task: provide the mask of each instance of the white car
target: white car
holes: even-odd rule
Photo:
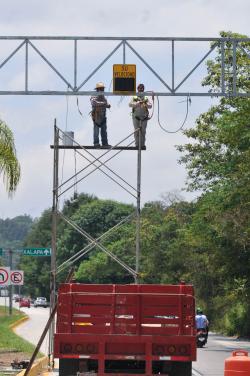
[[[35,309],[37,307],[42,307],[46,308],[48,305],[47,299],[44,297],[37,297],[35,301],[34,300],[34,305]]]

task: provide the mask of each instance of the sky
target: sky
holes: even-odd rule
[[[63,36],[178,37],[218,37],[221,30],[237,32],[249,36],[249,19],[250,5],[249,0],[158,0],[154,2],[146,0],[138,2],[128,0],[124,2],[117,0],[96,1],[82,0],[42,0],[1,0],[0,27],[0,36]],[[28,214],[35,218],[52,205],[53,152],[50,147],[53,142],[53,127],[55,118],[61,131],[73,131],[75,139],[82,145],[92,145],[92,123],[89,115],[90,107],[89,97],[78,96],[78,107],[75,96],[12,96],[0,96],[0,118],[6,122],[14,133],[16,149],[22,172],[21,181],[13,198],[9,198],[0,179],[0,218],[12,218],[18,215]],[[154,115],[148,123],[146,144],[148,149],[142,154],[142,179],[141,194],[142,204],[148,201],[160,200],[167,192],[180,192],[184,199],[191,200],[197,198],[198,192],[189,193],[183,190],[187,176],[185,167],[178,163],[180,155],[174,146],[189,142],[182,132],[166,133],[160,128],[157,118],[157,106],[155,102]],[[84,192],[95,195],[103,199],[109,199],[136,204],[136,199],[98,170],[84,179],[75,189],[79,193]],[[134,131],[127,97],[118,97],[110,96],[111,110],[107,112],[109,144],[114,145]],[[171,83],[170,56],[170,44],[138,42],[130,43],[167,82]],[[87,42],[79,43],[79,82],[83,81],[88,75],[109,53],[118,42]],[[36,44],[53,64],[70,80],[73,76],[72,63],[73,53],[72,42],[43,42]],[[176,83],[180,81],[203,56],[208,51],[209,43],[186,43],[176,44]],[[66,90],[65,86],[47,66],[41,62],[34,52],[30,52],[30,88],[36,90],[58,88]],[[160,118],[162,126],[171,131],[178,129],[186,114],[186,97],[165,97],[160,99]],[[23,52],[20,52],[0,70],[0,82],[1,90],[21,90],[24,82],[24,67]],[[134,151],[127,151],[120,154],[109,162],[108,166],[134,187],[136,187],[137,155]],[[85,160],[71,151],[60,152],[59,181],[61,183],[76,171],[86,166]],[[144,82],[148,91],[163,91],[163,86],[131,52],[127,54],[127,63],[137,64],[137,82]],[[84,86],[85,90],[93,90],[96,82],[103,81],[108,89],[112,85],[112,64],[123,62],[120,50]],[[193,127],[197,117],[215,103],[215,99],[194,96],[184,128]],[[183,87],[186,91],[204,90],[199,84],[207,71],[204,63]],[[18,44],[16,41],[0,41],[0,64]],[[74,193],[73,187],[60,197],[60,205]],[[97,156],[101,152],[93,152]]]

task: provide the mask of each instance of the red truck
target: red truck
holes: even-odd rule
[[[125,285],[94,285],[75,283],[66,283],[59,286],[56,331],[54,339],[54,357],[59,359],[59,376],[94,375],[102,376],[108,374],[109,376],[142,375],[192,376],[192,361],[196,360],[195,304],[193,286],[182,283],[178,285],[141,285],[137,284]]]

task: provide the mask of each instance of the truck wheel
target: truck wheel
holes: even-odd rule
[[[170,374],[172,376],[192,376],[192,362],[174,362],[173,367]]]
[[[59,376],[75,376],[79,370],[79,360],[77,359],[59,359]]]

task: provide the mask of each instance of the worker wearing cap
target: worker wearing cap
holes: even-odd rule
[[[106,109],[111,107],[107,100],[103,94],[105,86],[102,82],[98,82],[96,85],[95,90],[97,91],[97,95],[90,98],[92,109],[91,113],[94,127],[93,134],[94,142],[94,146],[96,147],[100,147],[99,138],[99,132],[101,135],[102,146],[111,147],[108,143],[107,134],[107,128]]]
[[[149,113],[148,109],[152,108],[152,104],[149,101],[148,97],[139,94],[143,94],[145,89],[144,84],[139,84],[137,88],[138,94],[139,92],[138,96],[133,96],[129,104],[130,107],[132,107],[132,115],[133,123],[135,131],[134,135],[135,139],[135,143],[136,147],[139,147],[139,129],[141,126],[141,147],[145,149],[145,142],[146,134],[147,122],[149,118]]]

